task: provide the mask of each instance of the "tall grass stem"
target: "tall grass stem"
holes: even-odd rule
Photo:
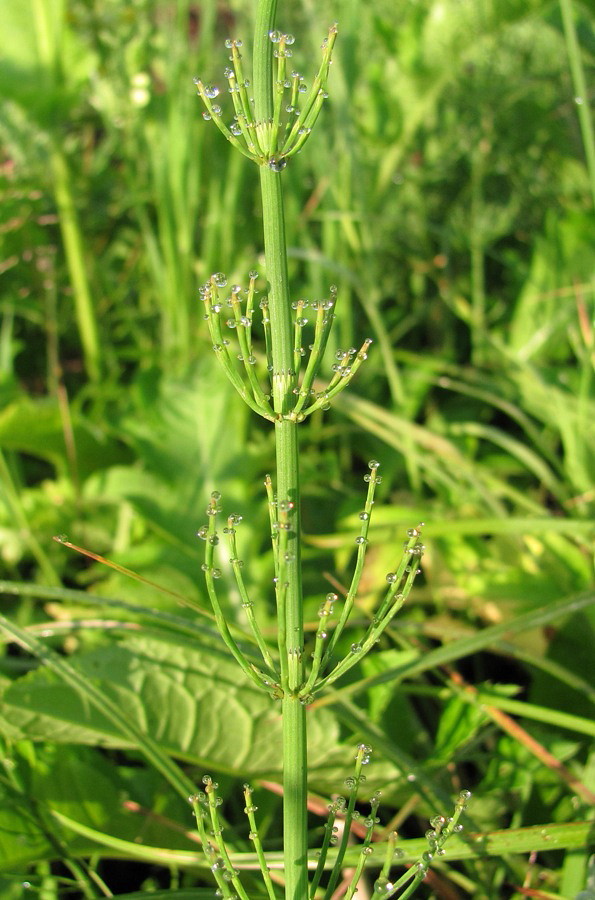
[[[50,151],[50,161],[53,178],[55,199],[58,212],[67,265],[75,302],[75,314],[83,351],[85,367],[90,380],[97,381],[100,377],[100,367],[101,357],[95,308],[89,281],[83,246],[83,239],[72,189],[70,172],[65,156],[55,144]]]
[[[595,131],[592,118],[587,87],[574,20],[574,13],[572,0],[560,0],[560,5],[565,38],[577,109],[593,200],[595,207]]]

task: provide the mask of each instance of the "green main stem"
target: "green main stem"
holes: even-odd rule
[[[287,583],[285,623],[285,645],[278,647],[287,664],[288,677],[283,685],[282,716],[283,724],[284,842],[285,900],[305,900],[308,895],[307,854],[307,748],[306,709],[297,696],[303,681],[303,614],[300,549],[300,492],[297,423],[283,417],[293,407],[293,329],[287,265],[287,255],[281,174],[264,166],[260,169],[266,273],[270,285],[268,298],[271,333],[273,371],[272,376],[273,405],[276,415],[276,487],[278,502],[288,501],[293,504],[288,537],[286,579]],[[255,110],[257,119],[266,120],[272,117],[273,103],[272,46],[268,34],[275,28],[276,0],[259,0],[257,8],[253,60]]]

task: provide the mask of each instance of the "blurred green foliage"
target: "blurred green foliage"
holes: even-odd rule
[[[471,831],[566,822],[593,816],[586,799],[534,750],[539,744],[593,793],[595,782],[589,727],[595,697],[589,682],[595,614],[584,599],[592,589],[595,481],[595,223],[591,184],[560,10],[544,0],[404,0],[304,2],[280,8],[281,27],[296,34],[295,64],[308,80],[311,59],[330,21],[339,20],[339,39],[324,122],[284,174],[294,296],[318,299],[337,283],[339,294],[334,351],[371,336],[376,344],[350,392],[312,422],[302,435],[307,606],[311,622],[329,585],[347,583],[366,460],[381,459],[383,472],[360,606],[362,620],[396,557],[405,527],[426,520],[425,581],[374,659],[355,677],[359,718],[331,696],[317,742],[312,789],[329,793],[364,726],[379,752],[375,776],[407,837],[461,784],[474,790]],[[115,662],[136,652],[139,684],[155,679],[153,699],[137,716],[169,708],[173,726],[192,692],[188,671],[223,653],[211,631],[187,658],[181,653],[183,628],[198,629],[195,612],[172,608],[172,599],[51,542],[56,533],[168,587],[199,608],[205,605],[196,535],[210,489],[221,489],[226,510],[241,513],[246,577],[265,631],[271,628],[271,564],[262,481],[275,456],[271,431],[248,415],[216,369],[196,289],[215,270],[243,283],[262,252],[256,172],[202,119],[191,76],[223,84],[226,36],[243,37],[248,66],[253,3],[182,0],[7,0],[2,9],[1,57],[0,530],[6,613],[22,628],[52,631],[51,643],[87,678],[96,659],[115,660],[95,672],[107,693],[133,704],[135,679]],[[72,727],[73,691],[32,668],[31,657],[7,648],[3,661],[3,741],[13,769],[1,782],[12,809],[0,826],[5,852],[0,898],[14,898],[14,877],[66,891],[65,873],[35,860],[64,858],[71,832],[48,842],[54,808],[107,834],[132,841],[145,826],[148,845],[180,847],[172,822],[189,829],[188,812],[128,746],[89,722]],[[423,896],[519,897],[523,883],[567,899],[589,886],[586,850],[543,853],[535,863],[514,854],[441,868]],[[206,764],[231,788],[247,765],[233,736],[201,754],[198,734],[167,732],[162,746],[197,779]],[[412,676],[398,691],[379,678],[369,690],[356,681],[395,669],[415,655],[459,641],[447,665]],[[573,9],[584,76],[593,85],[595,42],[590,6],[576,2]],[[155,853],[159,873],[145,870],[136,883],[147,887],[208,884]],[[215,685],[226,660],[211,667],[199,713],[224,728],[226,705]],[[488,713],[513,699],[526,700],[525,741]],[[521,617],[563,601],[564,619],[521,629]],[[511,636],[469,650],[463,640],[508,622]],[[252,779],[278,779],[274,765],[254,749],[247,768]],[[80,784],[68,809],[57,786],[53,795],[46,771],[55,772],[55,787],[74,770]],[[278,802],[262,788],[259,802],[273,848]],[[450,666],[493,698],[474,703],[453,681]],[[153,812],[132,822],[120,803],[125,794]],[[138,653],[138,626],[168,650]],[[241,626],[241,603],[230,590],[228,615]],[[5,837],[15,830],[26,835],[27,852]],[[71,853],[89,854],[89,841],[77,837]],[[574,732],[556,711],[577,716]],[[239,686],[239,702],[248,705],[249,688]],[[231,798],[228,818],[242,821]],[[109,744],[109,752],[76,744]],[[237,850],[247,844],[239,825]]]

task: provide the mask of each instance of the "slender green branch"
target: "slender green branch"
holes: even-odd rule
[[[251,630],[262,655],[263,659],[271,674],[275,674],[275,666],[268,646],[262,634],[254,613],[254,605],[247,592],[242,573],[243,561],[237,556],[237,546],[235,526],[241,521],[242,517],[234,514],[229,516],[227,526],[223,529],[228,538],[231,554],[230,561],[244,610]]]
[[[372,798],[370,803],[371,807],[370,814],[364,822],[366,828],[366,832],[359,858],[356,865],[355,870],[345,895],[345,900],[352,900],[358,889],[358,885],[363,872],[369,857],[375,851],[371,845],[376,825],[381,821],[376,815],[380,801],[380,794],[376,793]],[[375,894],[381,892],[375,889]]]
[[[260,869],[267,892],[269,900],[275,900],[275,893],[259,834],[257,828],[254,814],[257,808],[252,801],[252,787],[248,784],[244,784],[244,797],[246,805],[244,810],[248,818],[250,827],[249,837],[252,841],[256,852]]]
[[[356,817],[355,806],[357,799],[359,786],[366,781],[366,776],[362,774],[362,767],[370,762],[371,748],[362,743],[358,745],[355,761],[354,774],[345,779],[345,786],[350,790],[346,810],[344,827],[338,847],[337,853],[324,895],[324,900],[331,900],[337,884],[343,866],[343,862],[347,848],[351,826],[354,818]]]
[[[203,852],[217,885],[220,896],[226,900],[230,900],[234,896],[229,881],[225,876],[226,869],[222,859],[211,842],[205,823],[207,814],[203,807],[207,797],[205,792],[201,791],[196,794],[191,795],[188,799],[192,805]]]
[[[206,800],[208,805],[208,814],[210,822],[210,831],[217,844],[220,856],[214,866],[222,870],[224,879],[231,883],[239,900],[250,900],[238,876],[239,872],[232,863],[222,833],[222,826],[217,808],[222,804],[222,799],[216,793],[218,785],[210,776],[205,775],[202,780],[205,787]]]
[[[310,898],[314,898],[322,876],[325,870],[328,853],[331,844],[336,843],[336,830],[335,821],[338,814],[344,814],[346,807],[346,801],[344,797],[338,796],[329,806],[329,813],[325,827],[322,845],[318,853],[318,861],[315,872],[310,885]]]
[[[214,549],[219,542],[215,524],[216,516],[220,509],[219,505],[220,493],[213,490],[207,513],[209,520],[208,525],[201,528],[198,533],[199,537],[206,541],[205,550],[205,561],[202,567],[204,573],[207,590],[215,617],[218,629],[226,645],[248,678],[259,687],[270,685],[270,676],[262,672],[247,659],[232,636],[218,598],[215,586],[215,580],[219,579],[221,575],[220,569],[214,565]]]
[[[380,464],[375,459],[369,462],[370,474],[364,476],[368,484],[368,489],[364,509],[359,515],[362,523],[359,536],[356,538],[357,554],[355,569],[340,618],[329,644],[323,660],[323,667],[327,665],[340,638],[345,628],[351,613],[363,571],[368,539],[368,533],[374,500],[374,495],[376,486],[382,479],[377,473]],[[337,599],[336,595],[332,595]]]

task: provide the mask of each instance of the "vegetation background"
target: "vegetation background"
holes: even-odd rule
[[[475,793],[467,829],[483,831],[592,820],[595,789],[592,570],[595,455],[595,259],[594,174],[587,164],[589,94],[576,94],[560,5],[542,0],[317,0],[280,7],[279,26],[296,35],[295,65],[308,79],[328,24],[340,22],[330,101],[305,153],[284,171],[294,297],[321,298],[336,283],[339,298],[333,350],[374,338],[373,351],[350,390],[302,431],[307,606],[314,629],[321,597],[348,581],[367,461],[375,456],[383,466],[359,611],[363,623],[410,526],[425,520],[424,578],[387,639],[342,692],[331,693],[312,714],[311,783],[313,794],[328,797],[349,773],[355,740],[365,738],[377,749],[369,780],[383,789],[383,819],[407,838],[423,835],[429,815],[450,810],[448,797],[464,786]],[[254,5],[246,0],[6,0],[2,14],[0,373],[0,519],[3,613],[32,640],[33,655],[6,643],[0,671],[4,774],[0,783],[0,898],[23,897],[24,881],[41,897],[92,896],[73,889],[73,860],[85,857],[114,893],[211,884],[182,856],[170,859],[164,849],[191,851],[189,809],[106,716],[34,659],[39,636],[184,766],[197,783],[204,770],[217,774],[240,851],[247,846],[239,785],[248,777],[256,785],[266,844],[277,847],[279,757],[273,707],[242,681],[208,621],[157,590],[51,542],[58,533],[206,609],[197,536],[210,490],[221,490],[226,508],[243,514],[240,539],[247,578],[265,629],[272,635],[271,561],[262,481],[274,460],[273,433],[248,413],[215,366],[197,288],[215,270],[242,284],[262,252],[256,171],[202,118],[191,77],[224,83],[225,37],[244,37],[248,64]],[[439,864],[420,897],[574,897],[592,885],[584,841],[579,848]],[[572,8],[586,83],[594,83],[595,49],[592,7],[576,2]],[[132,848],[139,840],[156,850],[144,863],[131,864]],[[230,587],[229,619],[242,624],[241,603]]]

